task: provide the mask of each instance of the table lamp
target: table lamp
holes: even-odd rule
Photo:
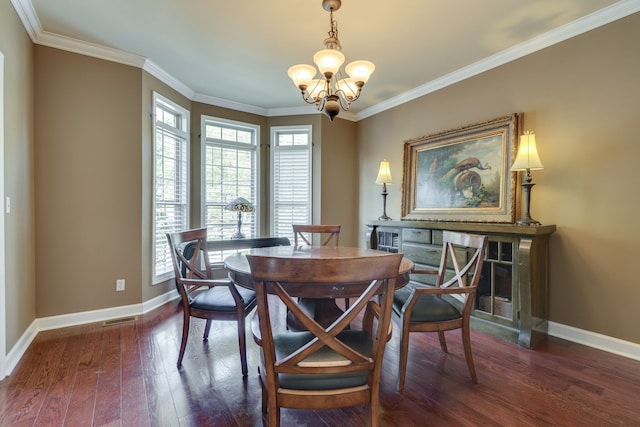
[[[242,222],[242,212],[254,212],[255,209],[253,204],[247,200],[241,197],[237,197],[237,198],[228,203],[224,208],[226,210],[237,212],[237,229],[236,233],[232,235],[231,239],[242,239],[246,236],[241,232]]]
[[[540,222],[530,217],[530,196],[531,188],[535,185],[532,181],[531,170],[542,170],[544,167],[540,160],[536,147],[535,134],[530,131],[526,131],[521,135],[516,158],[511,167],[511,171],[526,171],[521,185],[524,189],[525,201],[525,212],[523,218],[517,222],[517,224],[530,226],[533,225],[540,225]]]
[[[392,180],[389,163],[385,158],[380,164],[378,175],[376,180],[376,184],[383,186],[382,194],[383,198],[383,215],[378,218],[380,220],[392,220],[386,213],[386,200],[388,195],[386,185],[388,184],[392,185]]]

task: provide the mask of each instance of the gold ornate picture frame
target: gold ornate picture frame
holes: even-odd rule
[[[514,223],[515,217],[516,173],[509,170],[515,156],[521,115],[515,113],[510,115],[448,131],[409,140],[404,142],[404,168],[402,190],[402,220],[415,220]]]

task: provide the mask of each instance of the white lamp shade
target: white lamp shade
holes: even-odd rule
[[[386,160],[381,161],[379,170],[378,175],[376,180],[376,184],[380,185],[385,184],[392,184],[392,179],[391,175],[389,162],[385,159]]]
[[[319,51],[314,55],[313,59],[317,66],[321,74],[326,77],[328,74],[332,76],[337,73],[340,67],[345,61],[345,57],[340,51],[333,49],[324,49]]]
[[[314,99],[319,99],[325,96],[326,92],[326,80],[322,79],[312,79],[307,89],[310,96]]]
[[[535,134],[530,131],[525,131],[521,137],[515,161],[513,163],[511,169],[512,171],[531,170],[542,170],[544,167],[540,160],[536,147]]]
[[[316,73],[316,69],[312,66],[307,64],[298,64],[289,68],[288,73],[289,76],[297,87],[304,86],[309,86],[311,81],[315,77]]]
[[[373,72],[374,72],[375,68],[374,64],[368,61],[362,60],[358,60],[350,63],[344,68],[347,73],[354,81],[359,82],[366,83]]]
[[[358,88],[356,84],[355,79],[351,78],[347,78],[336,81],[336,91],[343,91],[344,95],[347,100],[351,100],[356,97],[358,92]]]

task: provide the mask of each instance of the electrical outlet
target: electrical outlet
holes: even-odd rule
[[[125,279],[118,279],[116,282],[116,291],[124,291],[125,289]]]

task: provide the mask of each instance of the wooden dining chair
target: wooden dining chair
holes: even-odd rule
[[[293,224],[294,238],[294,246],[304,245],[313,246],[314,240],[314,235],[318,236],[321,246],[339,246],[339,237],[341,225],[304,224]],[[345,308],[349,308],[349,298],[345,298],[344,301]]]
[[[339,237],[341,225],[304,224],[293,224],[294,240],[294,246],[305,245],[313,246],[314,236],[318,236],[321,245],[324,246],[339,246]]]
[[[212,320],[236,321],[238,326],[238,339],[242,372],[243,376],[247,375],[245,320],[246,316],[256,305],[256,296],[255,291],[235,286],[228,278],[220,279],[213,279],[216,275],[216,270],[224,268],[222,264],[211,264],[209,260],[209,250],[207,244],[207,228],[201,228],[175,233],[167,233],[172,259],[177,287],[180,295],[183,309],[183,325],[182,336],[177,366],[181,367],[188,339],[191,317],[206,319],[203,340],[207,342],[210,331]]]
[[[395,292],[393,304],[393,319],[401,329],[398,391],[402,392],[404,388],[408,355],[409,337],[410,332],[437,332],[442,351],[446,353],[447,348],[444,331],[461,329],[463,346],[469,372],[474,383],[478,383],[472,356],[469,325],[472,305],[480,278],[488,237],[458,232],[443,231],[443,238],[441,259],[439,269],[414,269],[411,274],[436,274],[435,286],[422,286],[412,282],[413,286],[409,285]]]
[[[376,257],[316,259],[274,257],[247,255],[257,294],[262,355],[260,373],[262,388],[262,409],[267,415],[269,426],[280,426],[280,408],[313,409],[335,408],[365,404],[369,405],[370,426],[378,426],[379,391],[381,367],[390,321],[393,294],[402,254],[389,254]],[[296,297],[330,295],[338,287],[343,295],[350,295],[358,299],[332,324],[324,328],[297,305]],[[280,301],[306,326],[307,331],[295,332],[277,326],[277,318],[272,321],[269,306]],[[364,312],[362,328],[350,327],[351,321]],[[379,304],[371,298],[380,294]]]

